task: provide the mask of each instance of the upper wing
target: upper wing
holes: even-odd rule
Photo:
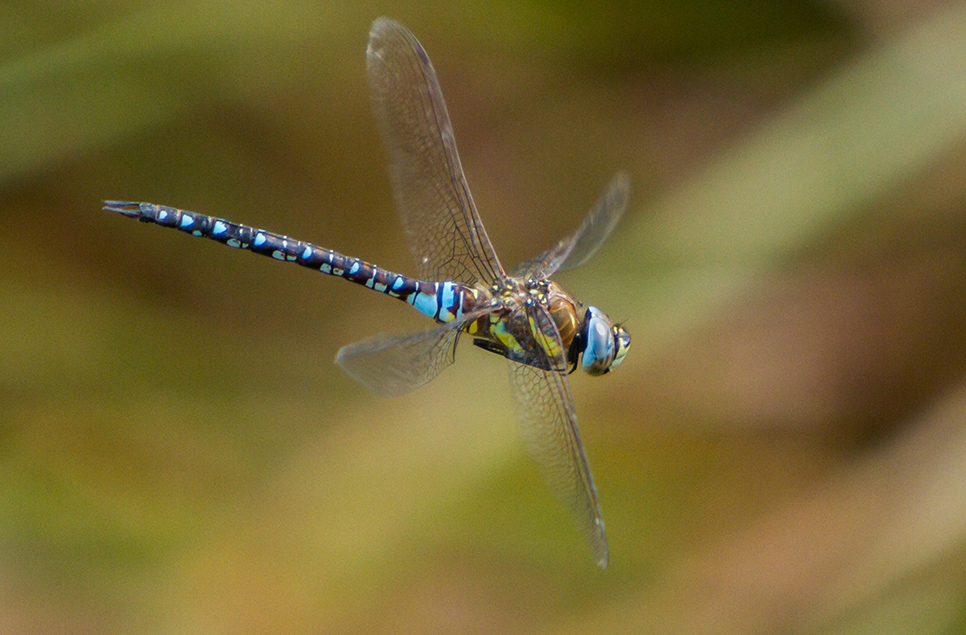
[[[518,405],[522,432],[530,453],[541,469],[543,475],[557,497],[575,516],[590,544],[599,566],[606,567],[608,559],[608,546],[598,499],[577,425],[575,410],[566,372],[567,364],[558,332],[549,314],[539,306],[528,307],[528,316],[542,333],[554,336],[560,348],[560,354],[552,357],[539,345],[531,352],[538,357],[541,366],[561,370],[545,370],[513,361],[509,362],[511,384],[514,397]]]
[[[466,315],[461,319],[443,324],[430,330],[408,335],[398,336],[380,334],[346,346],[338,351],[335,361],[346,373],[377,394],[384,396],[396,396],[408,392],[428,383],[455,360],[455,347],[462,328],[471,321],[481,316],[486,311],[478,311]]]
[[[451,280],[471,284],[479,281],[489,284],[503,277],[503,271],[482,225],[463,173],[451,125],[434,69],[425,51],[409,30],[391,18],[381,17],[372,24],[367,52],[367,70],[373,108],[389,158],[394,193],[409,243],[417,261],[418,275],[425,281]]]
[[[570,235],[560,241],[552,248],[532,259],[519,265],[511,272],[511,276],[525,278],[545,278],[551,276],[557,270],[580,266],[590,259],[604,242],[620,220],[628,200],[630,187],[628,174],[620,172],[612,180],[592,208],[578,229]]]

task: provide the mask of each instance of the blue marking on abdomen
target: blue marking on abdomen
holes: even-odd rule
[[[457,318],[460,311],[455,315],[449,310],[454,304],[455,288],[455,284],[451,282],[445,282],[440,284],[440,290],[439,313],[438,319],[443,322],[450,322]]]
[[[419,311],[428,317],[435,318],[438,312],[440,307],[437,294],[427,294],[422,292],[418,292],[413,295],[412,305]]]
[[[399,290],[405,283],[405,279],[401,276],[397,276],[388,287],[387,293],[392,297],[400,297]]]

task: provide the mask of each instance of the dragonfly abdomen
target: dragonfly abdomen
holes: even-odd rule
[[[439,322],[448,322],[461,318],[463,314],[475,308],[478,295],[477,290],[461,283],[450,281],[431,283],[388,271],[365,261],[282,235],[215,217],[151,203],[105,201],[105,209],[139,220],[177,229],[195,236],[207,238],[234,248],[243,249],[281,261],[293,262],[328,275],[336,276],[404,301],[425,315]]]

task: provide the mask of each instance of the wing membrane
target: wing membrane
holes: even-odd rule
[[[384,396],[397,396],[423,386],[454,362],[456,345],[461,328],[484,313],[480,311],[468,314],[459,320],[443,324],[430,330],[408,335],[396,336],[385,334],[377,335],[341,348],[337,354],[335,361],[343,370],[357,381],[377,394]]]
[[[519,410],[522,433],[530,453],[539,466],[544,477],[559,500],[573,513],[590,544],[599,566],[606,567],[608,558],[608,546],[598,499],[577,425],[575,409],[566,371],[567,365],[561,345],[561,353],[553,358],[541,347],[536,347],[533,352],[543,367],[562,369],[554,371],[510,361],[509,366],[512,391]],[[552,334],[560,344],[559,334],[549,314],[540,306],[528,308],[528,315],[544,334]]]
[[[598,199],[578,229],[560,241],[555,246],[534,258],[517,266],[510,274],[515,277],[528,278],[547,278],[559,269],[573,268],[582,265],[590,259],[605,241],[620,220],[628,200],[630,187],[628,174],[620,172],[612,180]]]
[[[417,261],[418,276],[424,280],[452,280],[472,284],[477,281],[489,284],[502,277],[503,271],[482,225],[463,173],[450,121],[433,66],[420,44],[408,29],[391,19],[383,17],[374,22],[370,31],[367,55],[367,70],[373,108],[388,155],[395,198],[411,248]]]

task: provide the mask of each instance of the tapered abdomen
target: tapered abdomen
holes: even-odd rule
[[[476,308],[478,293],[475,289],[453,281],[427,282],[391,272],[356,258],[285,236],[211,216],[149,203],[105,201],[104,209],[146,222],[177,229],[195,236],[207,238],[234,248],[243,249],[281,261],[292,262],[328,275],[339,277],[406,302],[425,315],[439,322],[449,322]]]

